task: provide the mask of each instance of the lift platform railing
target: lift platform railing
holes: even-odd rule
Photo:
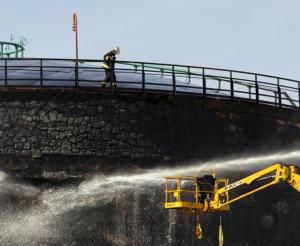
[[[207,199],[209,200],[208,195],[212,200],[214,193],[214,191],[220,188],[227,186],[230,180],[221,178],[216,179],[215,185],[212,190],[207,190],[201,189],[198,176],[166,176],[165,179],[165,202],[164,204],[165,208],[171,208],[182,209],[190,212],[194,212],[198,210],[203,210],[208,209]],[[222,199],[225,201],[229,201],[229,194],[228,192],[223,195]],[[203,195],[206,198],[204,203]],[[229,209],[227,207],[223,209]]]
[[[280,107],[296,109],[300,109],[300,81],[279,77],[241,71],[206,67],[171,64],[125,61],[117,61],[115,70],[116,76],[117,88],[113,88],[111,80],[109,88],[102,88],[101,84],[105,79],[105,72],[101,66],[104,61],[83,59],[77,60],[71,59],[11,58],[0,59],[0,90],[4,91],[13,90],[33,90],[37,92],[41,90],[80,91],[98,92],[105,93],[157,93],[171,95],[190,95],[205,98],[215,98],[225,100],[250,102],[260,104],[265,104]]]
[[[200,205],[201,206],[199,202],[200,196],[200,192],[197,185],[196,186],[197,181],[197,177],[195,176],[176,176],[174,177],[166,177],[165,188],[165,207],[168,208],[193,208],[197,209]],[[185,187],[182,187],[184,183]]]

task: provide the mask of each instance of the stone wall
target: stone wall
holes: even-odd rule
[[[26,95],[9,94],[1,96],[0,107],[0,153],[1,157],[0,166],[3,170],[13,172],[28,168],[34,172],[36,176],[46,168],[49,173],[62,171],[82,175],[90,170],[111,170],[124,167],[162,165],[223,156],[239,153],[264,153],[286,148],[296,148],[300,142],[300,115],[297,111],[281,110],[266,106],[251,104],[233,103],[215,100],[202,101],[198,98],[180,96],[176,97],[149,96],[85,95],[45,95],[28,94]]]

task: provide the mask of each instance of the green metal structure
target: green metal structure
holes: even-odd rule
[[[23,45],[17,43],[0,41],[0,58],[22,58],[24,57],[24,53],[25,49]]]

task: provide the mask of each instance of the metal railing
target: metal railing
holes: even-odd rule
[[[169,94],[174,96],[182,94],[197,96],[205,98],[214,98],[235,101],[243,101],[295,109],[300,108],[300,81],[286,78],[256,73],[252,73],[241,71],[215,68],[170,64],[163,64],[142,62],[122,61],[117,61],[115,69],[117,87],[115,88],[111,79],[110,86],[103,88],[101,83],[105,81],[105,72],[101,65],[103,61],[99,60],[84,60],[64,59],[54,59],[26,58],[20,59],[10,58],[8,59],[0,59],[0,90],[5,91],[12,89],[19,90],[27,90],[32,89],[36,91],[49,89],[50,90],[90,91],[108,93],[154,93]]]

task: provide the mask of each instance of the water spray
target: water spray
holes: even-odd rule
[[[203,171],[221,172],[228,170],[247,170],[252,169],[258,166],[262,167],[280,160],[288,160],[300,158],[300,151],[292,151],[279,153],[226,160],[215,160],[207,162],[205,164],[198,162],[194,164],[180,167],[174,167],[158,168],[150,170],[146,170],[140,173],[132,174],[97,175],[90,180],[84,181],[78,186],[71,186],[71,187],[41,191],[31,186],[13,183],[7,179],[7,175],[0,171],[0,180],[1,190],[6,190],[17,195],[21,194],[26,194],[26,196],[39,196],[39,204],[34,206],[28,211],[18,214],[7,214],[1,218],[0,225],[0,237],[6,242],[12,242],[16,245],[30,245],[31,242],[41,240],[57,240],[61,232],[55,230],[55,226],[50,226],[62,215],[75,209],[94,207],[100,207],[110,202],[123,192],[133,190],[136,192],[146,193],[148,188],[152,186],[158,187],[163,185],[165,176],[192,173],[197,173]]]

